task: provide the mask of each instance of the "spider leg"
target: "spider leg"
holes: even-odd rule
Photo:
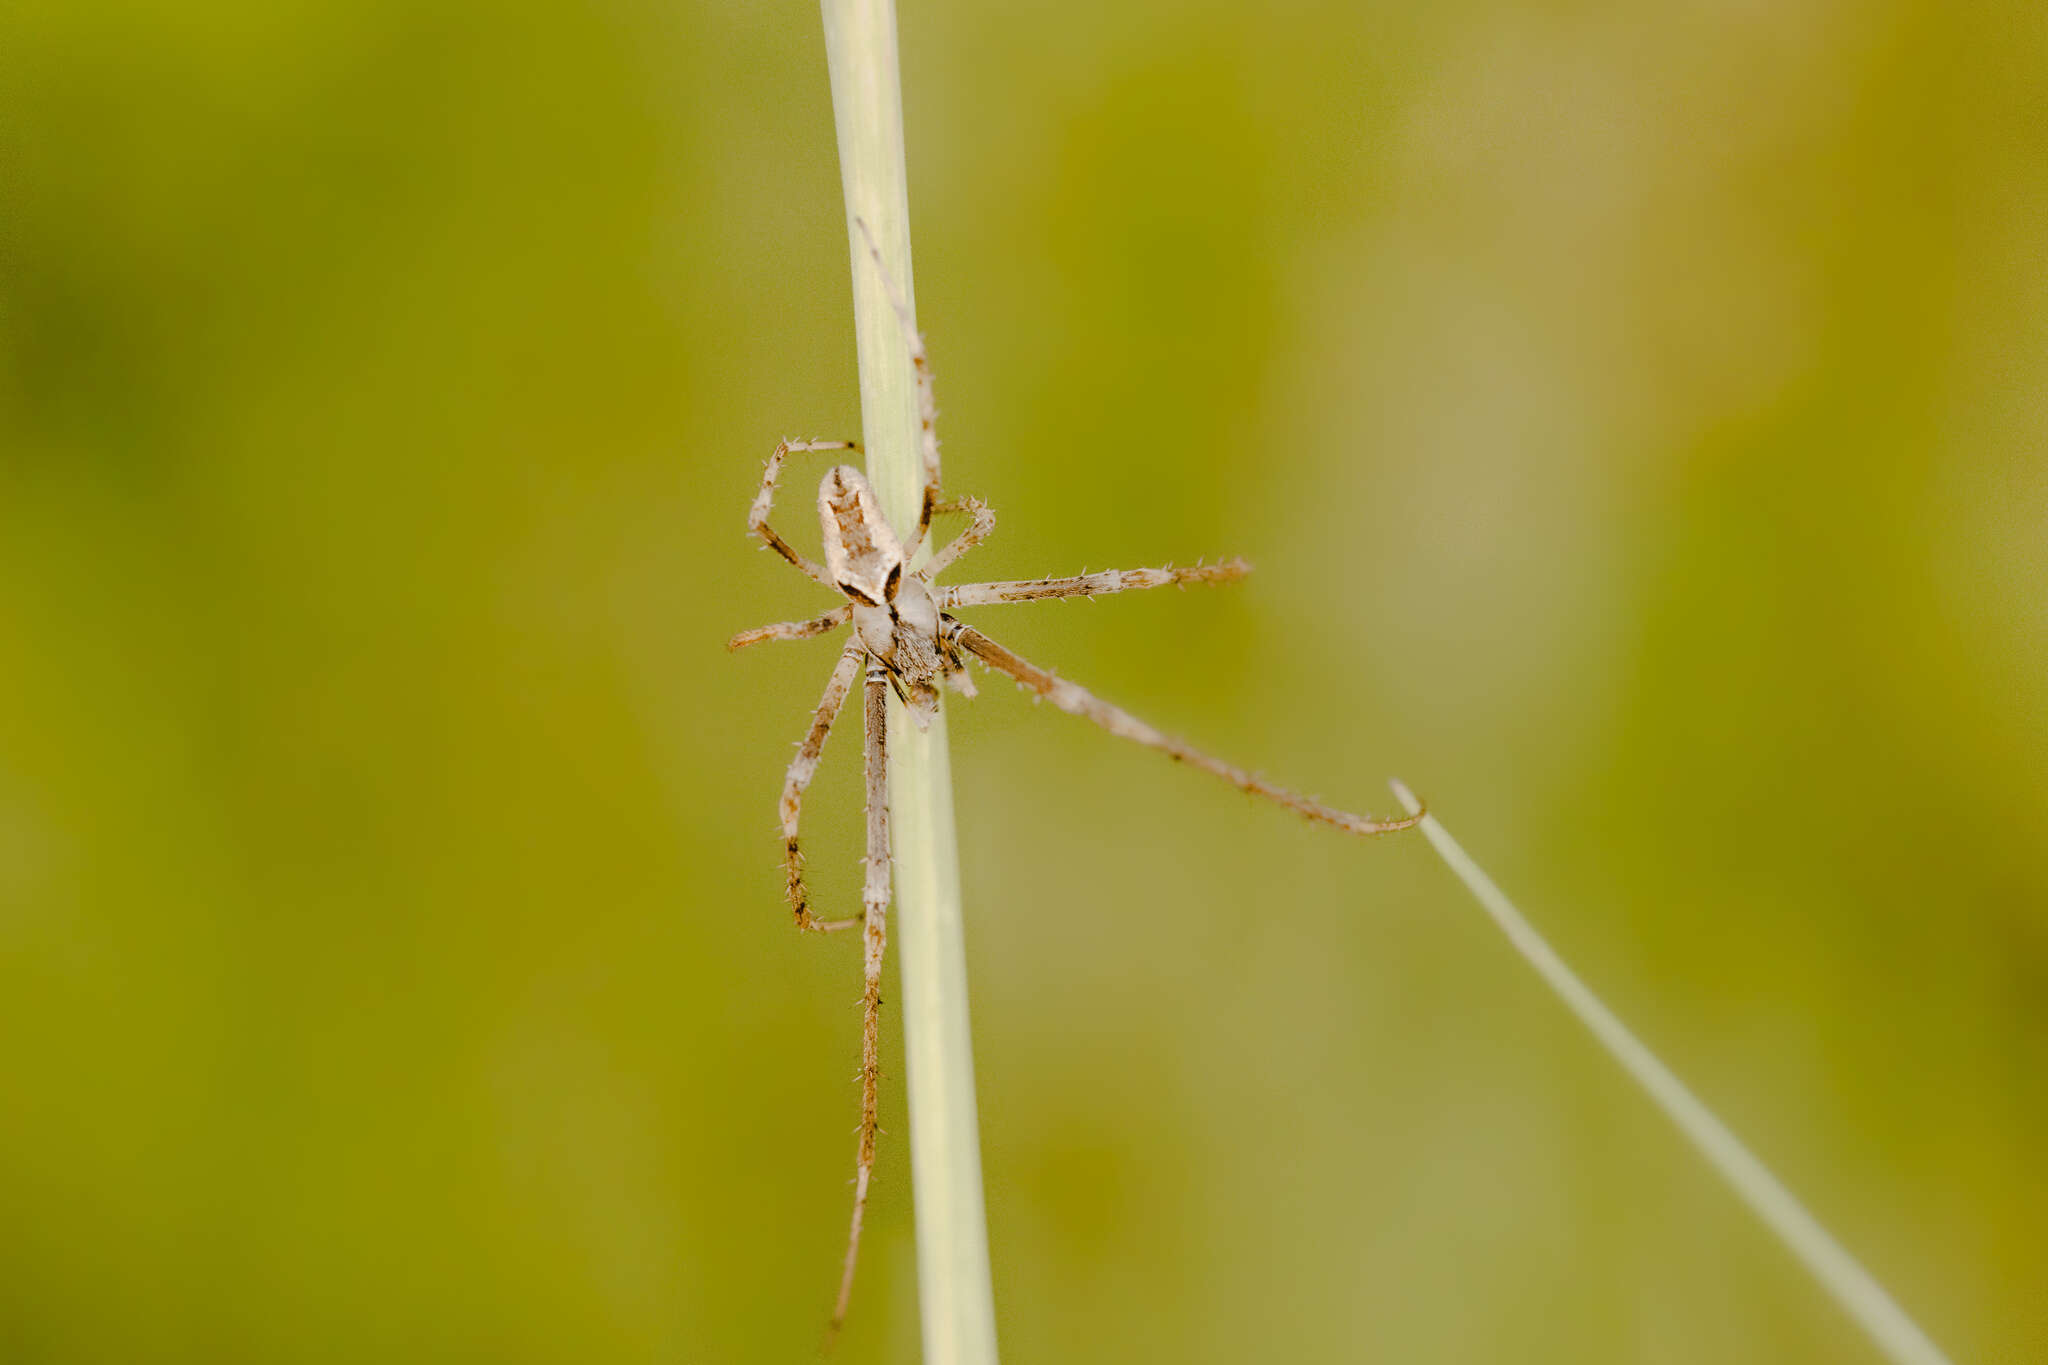
[[[1251,568],[1243,559],[1234,557],[1216,564],[1162,569],[1113,570],[1079,576],[959,585],[934,589],[941,609],[1081,596],[1088,597],[1138,589],[1230,582],[1249,574]]]
[[[771,624],[741,632],[728,641],[728,651],[734,651],[767,641],[794,640],[809,638],[825,633],[846,622],[851,617],[851,605],[847,604],[810,620]]]
[[[935,512],[940,508],[941,471],[939,445],[935,434],[936,410],[932,373],[922,338],[916,326],[911,304],[889,271],[865,219],[854,219],[867,245],[887,297],[898,318],[916,375],[920,428],[920,447],[924,477],[924,488],[915,530],[904,542],[906,561],[914,558],[924,540]]]
[[[799,930],[830,931],[852,927],[858,920],[820,921],[811,915],[803,880],[798,828],[803,794],[815,774],[825,740],[851,689],[865,652],[857,638],[850,640],[830,676],[810,728],[788,770],[780,802],[787,880],[787,893]]]
[[[891,861],[886,756],[888,679],[881,665],[869,665],[865,691],[865,770],[866,843],[864,895],[864,971],[861,1085],[862,1111],[859,1131],[854,1205],[839,1291],[828,1330],[828,1339],[840,1328],[848,1310],[876,1149],[881,1058],[879,1025],[882,971],[890,890]]]
[[[996,515],[980,499],[964,498],[939,504],[934,510],[939,513],[962,511],[973,515],[970,525],[945,546],[936,552],[928,563],[917,574],[928,582],[988,537],[995,529]]]
[[[793,453],[859,449],[858,443],[847,441],[805,441],[786,439],[777,445],[767,462],[761,487],[748,513],[748,530],[807,576],[827,587],[836,587],[823,568],[795,550],[768,525],[767,519],[772,506],[783,459]]]
[[[1357,834],[1380,834],[1409,828],[1421,822],[1422,814],[1392,819],[1379,819],[1338,810],[1273,784],[1256,775],[1198,751],[1076,685],[1028,662],[972,627],[947,618],[941,629],[961,648],[1067,712],[1092,721],[1112,733],[1162,751],[1173,759],[1207,771],[1251,794],[1263,796],[1314,821]]]

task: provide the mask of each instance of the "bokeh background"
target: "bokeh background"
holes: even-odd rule
[[[795,1361],[814,1349],[837,1271],[854,1141],[857,945],[798,939],[780,901],[774,797],[834,647],[724,652],[727,635],[825,602],[742,535],[761,460],[777,437],[858,431],[845,240],[819,24],[810,6],[351,0],[131,5],[15,0],[0,32],[0,1357],[12,1362]],[[1810,1202],[1959,1361],[2048,1358],[2048,260],[2048,21],[2030,4],[910,4],[901,18],[918,294],[937,367],[950,481],[1001,511],[986,577],[1246,554],[1259,573],[1230,589],[984,611],[984,626],[1163,725],[1341,803],[1385,810],[1388,773],[1415,784],[1589,979]],[[1419,840],[1354,843],[1295,821],[997,686],[953,716],[999,1324],[1011,1360],[1872,1361],[1869,1349],[1512,958]],[[916,1358],[906,1148],[887,1142],[846,1363]],[[857,890],[857,743],[840,734],[809,809],[813,872],[828,902]]]

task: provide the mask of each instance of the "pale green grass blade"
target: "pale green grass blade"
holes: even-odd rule
[[[944,715],[920,733],[892,696],[889,723],[889,781],[895,909],[894,945],[901,975],[923,1349],[926,1365],[995,1365],[997,1354],[981,1174],[958,868]],[[897,288],[914,310],[895,16],[890,0],[823,0],[822,7],[852,261],[864,441],[870,481],[899,532],[913,524],[923,481],[914,373],[903,329],[868,246],[869,233]]]
[[[1890,1360],[1902,1365],[1951,1365],[1947,1357],[1877,1282],[1789,1191],[1579,979],[1433,815],[1419,826],[1438,853],[1478,900],[1512,944],[1619,1063],[1636,1080],[1744,1202],[1769,1227]],[[1392,789],[1411,814],[1421,810],[1420,802],[1397,780]]]

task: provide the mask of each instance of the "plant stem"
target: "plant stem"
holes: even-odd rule
[[[994,1365],[997,1357],[981,1176],[958,867],[944,714],[919,732],[892,695],[889,705],[889,792],[898,953],[901,971],[923,1347],[926,1365]],[[851,254],[864,441],[870,481],[899,534],[914,524],[923,485],[919,409],[908,341],[868,243],[868,234],[912,316],[914,309],[895,18],[892,0],[821,0]]]
[[[1883,1288],[1739,1139],[1589,990],[1433,815],[1419,826],[1439,855],[1472,893],[1510,942],[1740,1198],[1779,1239],[1890,1360],[1900,1365],[1950,1365],[1948,1358]],[[1411,792],[1397,780],[1392,789],[1412,815],[1422,808]]]

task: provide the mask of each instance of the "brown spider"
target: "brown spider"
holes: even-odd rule
[[[969,655],[1053,704],[1319,822],[1354,834],[1377,835],[1416,826],[1422,814],[1385,820],[1328,807],[1195,749],[1078,686],[1029,662],[950,614],[956,608],[1235,580],[1250,571],[1242,558],[1188,568],[1114,570],[1071,577],[939,586],[931,581],[993,532],[994,515],[980,500],[943,501],[931,374],[921,339],[891,287],[917,378],[925,484],[917,523],[906,545],[892,530],[866,477],[850,465],[838,465],[824,475],[818,497],[825,563],[822,567],[794,550],[767,522],[784,459],[792,453],[859,449],[855,442],[783,440],[773,451],[748,517],[748,530],[802,572],[848,600],[817,618],[758,627],[733,637],[728,648],[821,635],[851,621],[853,629],[786,777],[780,801],[788,895],[798,929],[825,932],[864,926],[862,1105],[851,1230],[830,1330],[835,1332],[847,1311],[876,1147],[879,1073],[879,1008],[891,870],[887,794],[887,695],[892,689],[920,730],[937,714],[940,684],[974,695],[964,657]],[[823,920],[812,913],[802,877],[798,830],[802,797],[817,768],[823,744],[864,665],[866,854],[862,915]],[[970,525],[920,566],[916,562],[935,513],[971,513]]]

